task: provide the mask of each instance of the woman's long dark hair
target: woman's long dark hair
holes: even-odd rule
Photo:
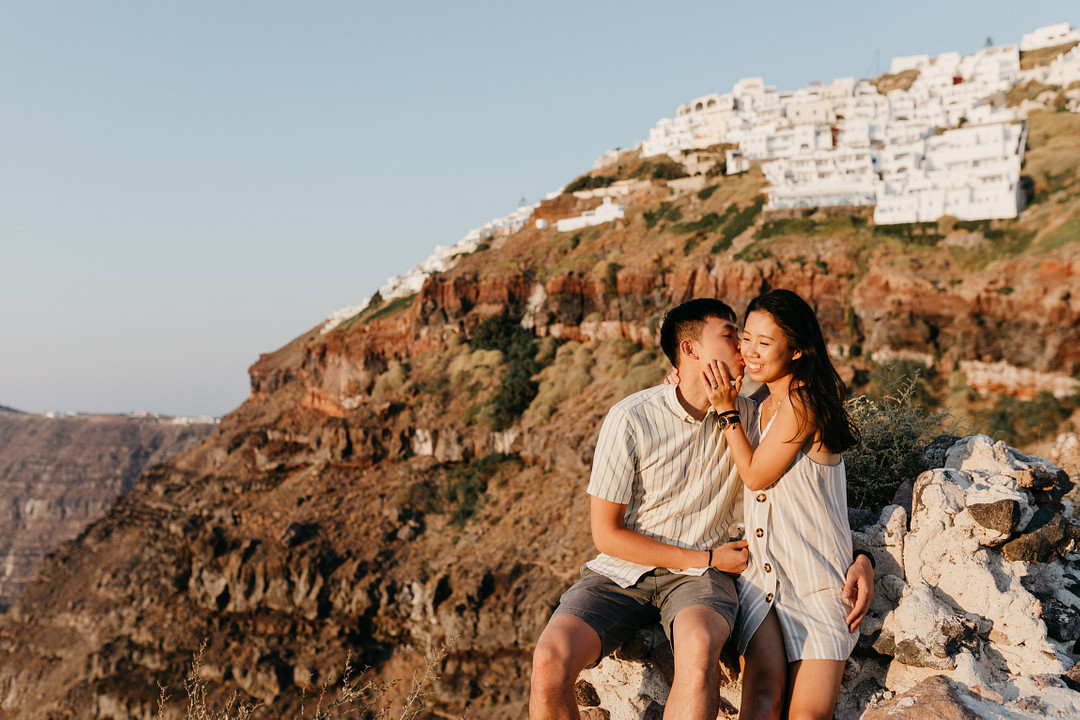
[[[812,417],[803,416],[800,432],[804,429],[806,422],[813,422],[820,428],[822,444],[831,452],[839,453],[858,444],[858,432],[844,408],[845,385],[830,361],[822,332],[813,309],[795,292],[779,288],[759,296],[751,301],[746,312],[746,318],[752,312],[764,312],[771,316],[784,333],[792,350],[800,350],[802,355],[792,361],[791,367],[794,380],[790,389]]]

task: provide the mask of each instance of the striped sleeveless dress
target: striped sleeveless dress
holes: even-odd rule
[[[744,488],[743,510],[750,557],[748,568],[738,578],[739,609],[736,624],[739,653],[745,653],[747,644],[771,608],[775,609],[783,633],[788,663],[804,659],[847,660],[859,636],[848,631],[845,619],[852,606],[841,596],[847,572],[852,560],[851,534],[847,516],[845,469],[842,459],[837,465],[820,465],[801,452],[775,484],[757,493]],[[750,441],[756,446],[772,426],[761,429],[759,412]]]

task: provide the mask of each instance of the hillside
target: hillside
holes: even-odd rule
[[[196,445],[216,428],[210,423],[175,424],[161,419],[106,415],[82,415],[55,418],[0,409],[0,494],[6,501],[0,509],[0,613],[7,609],[37,572],[45,556],[63,542],[73,539],[108,510],[115,499],[130,489],[144,470]]]
[[[252,396],[200,445],[146,473],[103,518],[47,559],[40,575],[0,622],[0,718],[149,717],[155,711],[160,681],[177,697],[192,652],[206,639],[205,669],[217,698],[232,690],[264,705],[256,717],[291,717],[299,710],[300,690],[335,678],[348,653],[375,678],[408,678],[445,639],[454,639],[430,700],[431,716],[520,717],[525,706],[531,647],[558,597],[591,552],[584,489],[598,427],[608,406],[626,394],[658,382],[666,368],[653,342],[664,310],[693,296],[720,296],[741,312],[751,298],[770,287],[793,288],[815,304],[842,371],[857,390],[874,390],[886,362],[926,368],[925,402],[955,402],[972,423],[1019,434],[1020,445],[1066,428],[1077,402],[1068,385],[1080,372],[1080,143],[1080,115],[1037,110],[1031,114],[1027,166],[1032,202],[1017,221],[875,227],[860,214],[826,213],[764,218],[760,210],[761,172],[683,178],[631,153],[589,176],[649,181],[625,198],[625,219],[571,233],[530,225],[495,239],[426,283],[417,295],[374,305],[325,334],[313,328],[251,366]],[[599,198],[565,193],[540,205],[534,218],[555,221],[597,207]]]

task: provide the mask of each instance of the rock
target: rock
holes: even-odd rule
[[[1005,544],[1001,550],[1008,560],[1045,563],[1061,557],[1075,549],[1080,536],[1080,530],[1066,521],[1061,515],[1047,508],[1043,508],[1038,511],[1021,536]]]
[[[898,662],[913,666],[949,670],[956,668],[955,655],[965,648],[975,648],[978,638],[978,623],[976,619],[954,613],[934,596],[932,589],[928,586],[918,586],[907,593],[883,624],[881,635],[873,647],[881,653],[894,656]]]
[[[914,478],[910,478],[903,481],[897,488],[890,504],[902,506],[910,516],[912,505],[914,482]],[[932,465],[928,467],[939,467],[939,465]]]
[[[1042,606],[1042,616],[1047,628],[1048,634],[1054,639],[1070,645],[1080,639],[1080,612],[1077,608],[1050,597],[1040,598]]]
[[[594,687],[588,682],[580,678],[575,685],[575,698],[579,707],[584,708],[594,708],[600,706],[600,699]]]
[[[586,697],[592,709],[603,708],[612,720],[648,720],[662,717],[674,672],[674,664],[670,646],[660,624],[653,624],[635,633],[612,655],[603,659],[597,666],[583,671],[578,682],[580,707],[582,703],[580,689],[583,683],[593,690]],[[738,680],[737,660],[726,653],[721,664],[721,717],[736,716],[741,694],[741,685]]]
[[[588,707],[580,709],[580,714],[581,720],[609,720],[611,716],[608,711],[598,707]]]
[[[849,526],[853,531],[862,529],[872,524],[877,520],[877,516],[873,511],[861,508],[848,508],[848,514]]]
[[[958,687],[943,675],[936,675],[928,678],[901,695],[869,709],[862,716],[862,720],[925,720],[932,718],[939,720],[979,720],[980,716],[968,708],[961,699]]]
[[[1011,536],[1021,517],[1021,511],[1020,504],[1014,500],[1003,499],[994,502],[978,505],[969,506],[968,511],[976,522],[983,528],[989,531],[987,540],[980,542],[984,545],[998,545],[1004,542]]]
[[[946,454],[951,447],[962,439],[958,436],[947,434],[943,434],[934,438],[926,447],[923,452],[923,459],[925,467],[930,468],[938,468],[945,467]]]

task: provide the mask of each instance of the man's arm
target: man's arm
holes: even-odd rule
[[[625,505],[591,496],[590,501],[591,530],[594,543],[599,551],[613,557],[642,565],[682,570],[709,566],[709,552],[705,550],[693,550],[668,544],[625,528]],[[748,559],[747,541],[742,540],[723,544],[712,551],[712,567],[731,573],[741,573],[746,567]]]
[[[842,596],[850,599],[855,592],[853,607],[846,619],[850,632],[856,630],[866,615],[874,595],[874,569],[867,556],[860,554],[856,558],[848,570]]]

